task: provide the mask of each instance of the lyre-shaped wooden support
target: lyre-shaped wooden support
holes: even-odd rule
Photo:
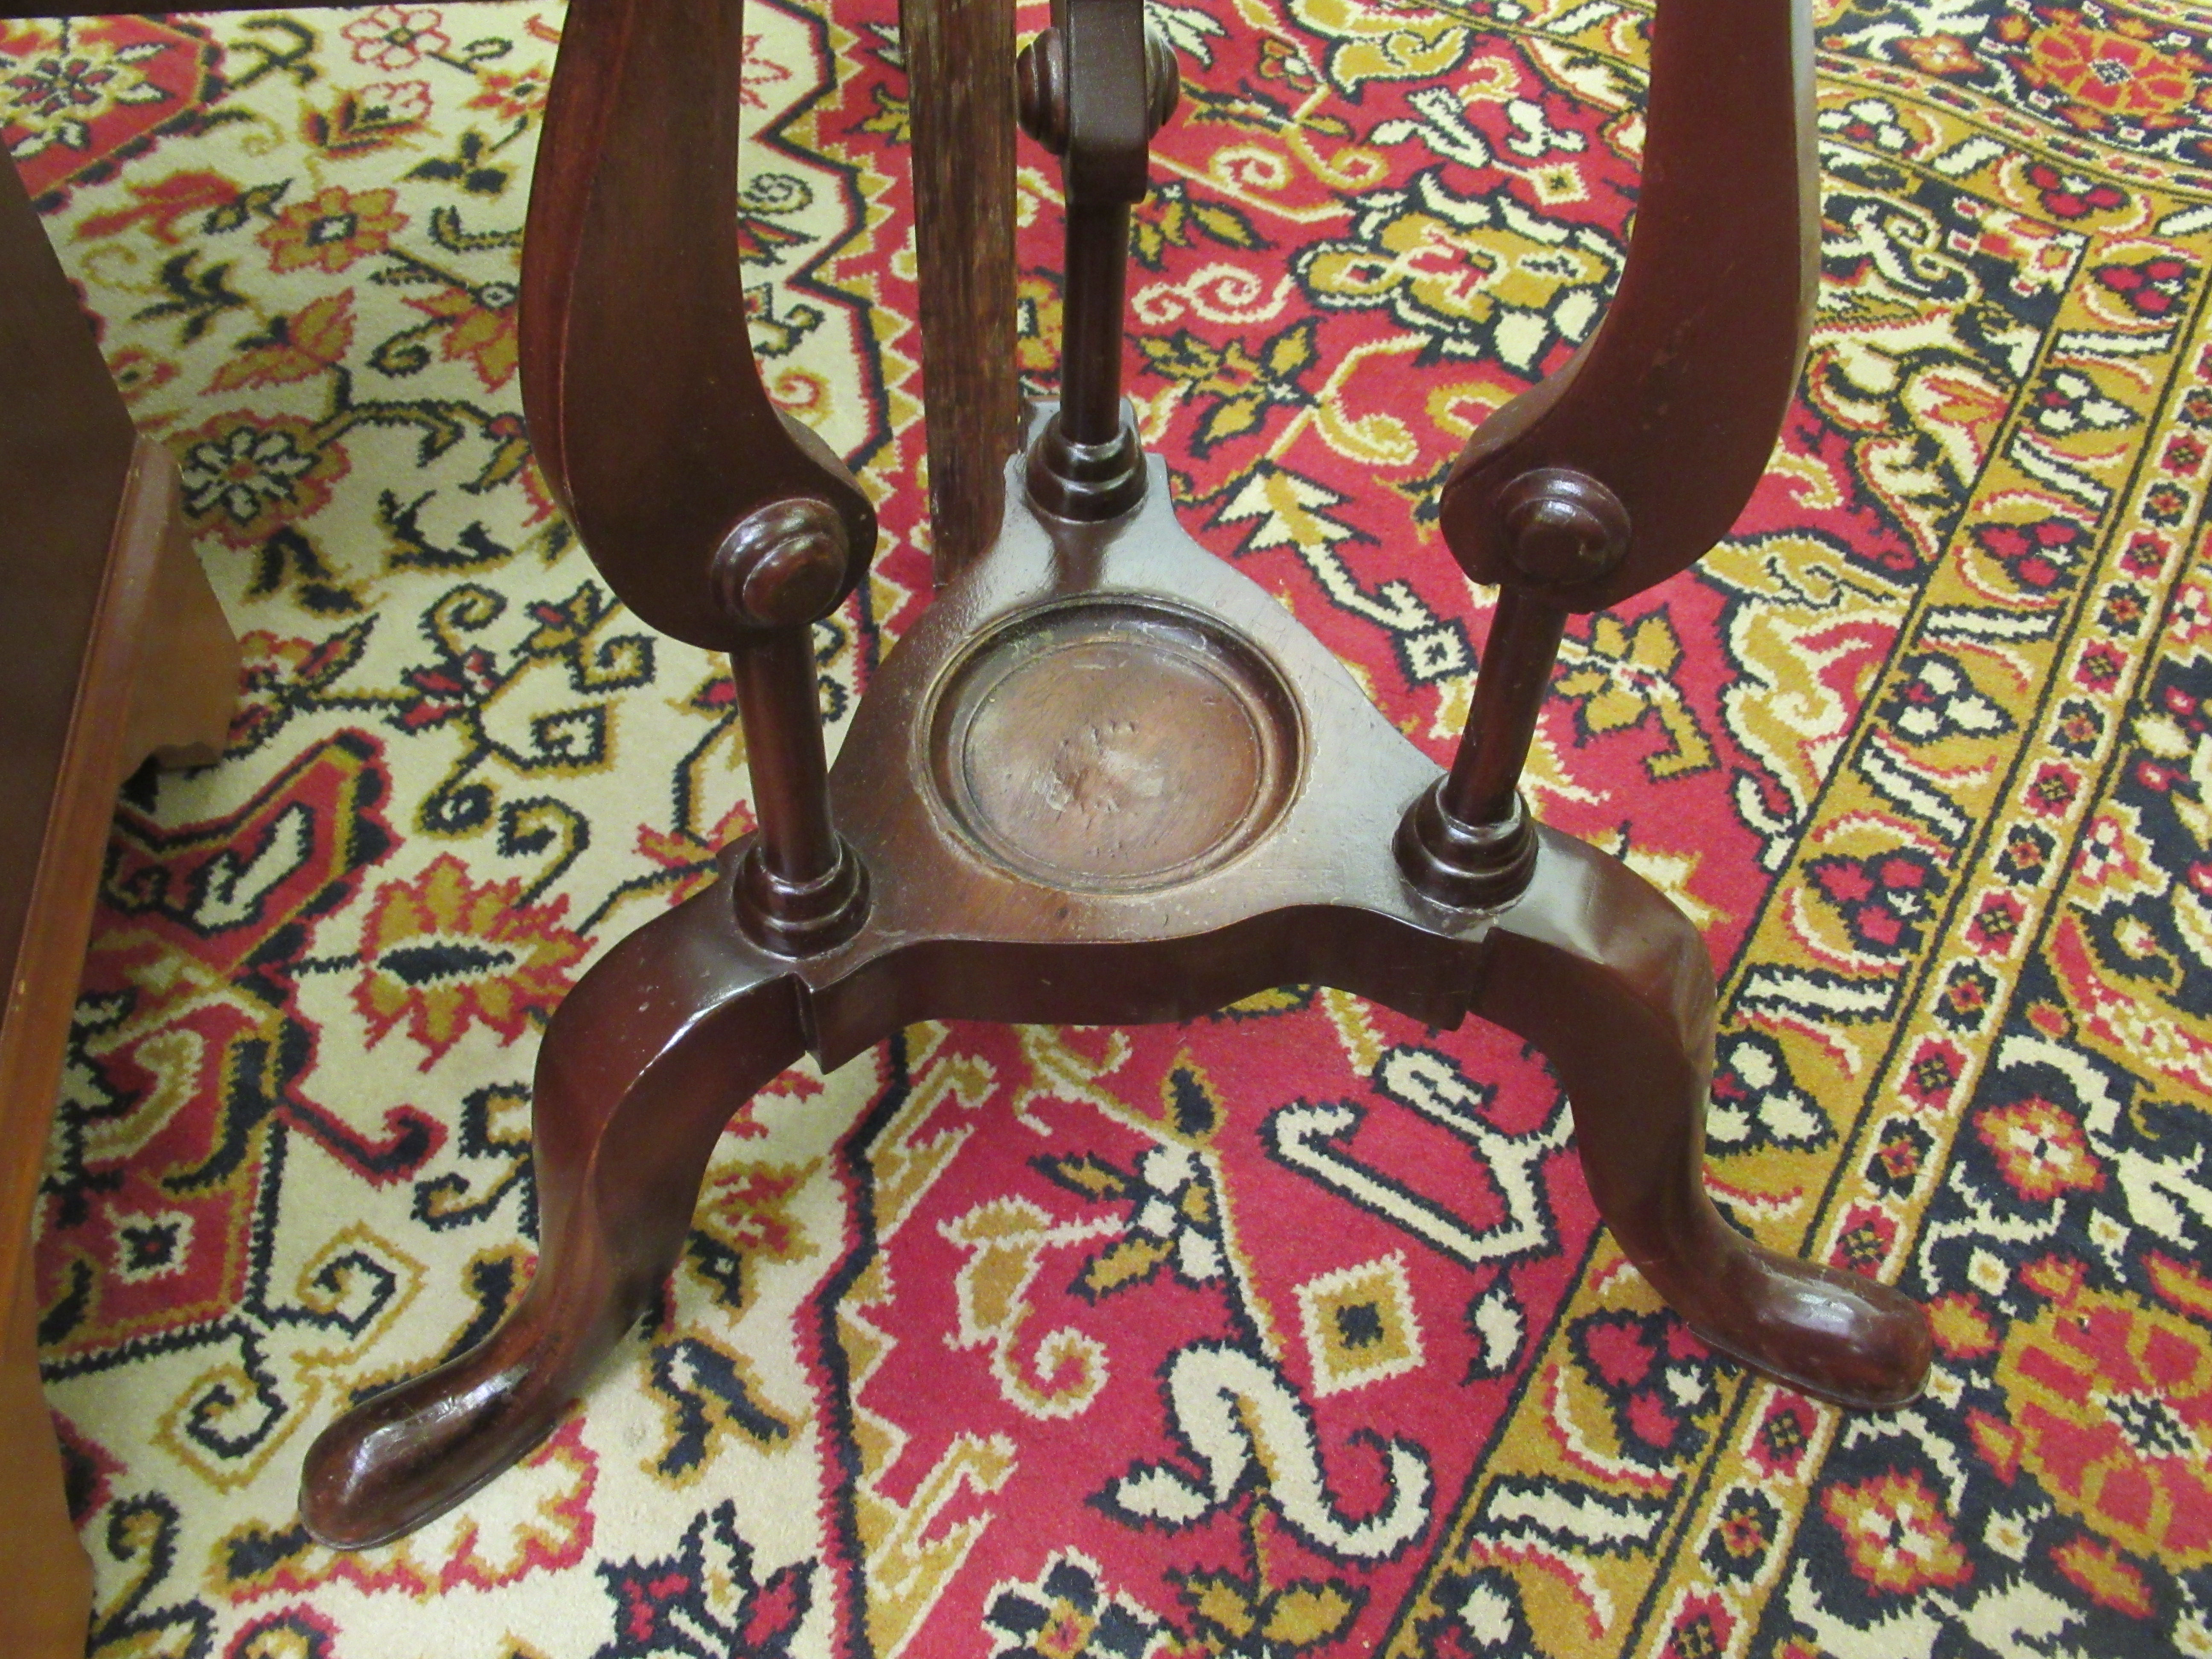
[[[1805,7],[1782,0],[1663,0],[1654,27],[1644,172],[1621,286],[1595,335],[1560,371],[1509,404],[1480,427],[1445,479],[1441,516],[1448,544],[1471,580],[1503,588],[1462,747],[1449,776],[1409,814],[1401,835],[1401,858],[1422,889],[1446,902],[1498,902],[1528,880],[1531,840],[1515,793],[1568,611],[1596,610],[1656,585],[1693,564],[1732,526],[1760,478],[1798,379],[1818,277],[1819,181],[1813,141],[1810,22]]]
[[[699,646],[729,652],[752,767],[760,835],[745,855],[738,908],[749,933],[777,949],[849,934],[866,908],[865,874],[830,824],[811,629],[852,591],[874,548],[875,514],[851,475],[811,431],[774,410],[760,381],[746,332],[744,276],[735,237],[743,9],[712,0],[601,1],[570,9],[526,229],[522,341],[526,415],[538,459],[597,565],[624,602],[650,625]]]
[[[715,1134],[749,1095],[805,1049],[832,1066],[921,1017],[1074,1023],[1186,1019],[1280,982],[1326,982],[1447,1027],[1473,1012],[1518,1032],[1546,1053],[1568,1091],[1593,1195],[1626,1254],[1708,1341],[1771,1376],[1845,1405],[1890,1407],[1918,1391],[1931,1355],[1925,1316],[1895,1291],[1754,1246],[1719,1218],[1703,1187],[1703,1126],[1714,1051],[1714,982],[1701,939],[1679,911],[1615,859],[1528,821],[1516,788],[1567,611],[1614,601],[1686,567],[1729,525],[1757,479],[1796,376],[1812,268],[1804,9],[1790,0],[1662,0],[1644,198],[1619,301],[1575,363],[1484,427],[1446,484],[1446,538],[1470,574],[1504,587],[1458,761],[1441,775],[1272,597],[1186,537],[1120,405],[1118,372],[1126,213],[1144,191],[1144,141],[1174,99],[1170,60],[1143,35],[1141,0],[1065,0],[1023,63],[1024,119],[1065,161],[1071,210],[1065,401],[1034,411],[1026,450],[1007,464],[1004,527],[885,661],[823,788],[805,629],[855,579],[872,530],[843,471],[769,406],[751,371],[732,238],[739,15],[720,0],[574,0],[527,234],[524,365],[532,434],[594,561],[646,621],[734,656],[762,829],[727,851],[720,883],[618,945],[565,1001],[544,1042],[534,1106],[544,1224],[538,1276],[501,1327],[479,1347],[348,1413],[309,1452],[301,1511],[317,1537],[353,1547],[398,1535],[456,1502],[539,1437],[675,1262]]]

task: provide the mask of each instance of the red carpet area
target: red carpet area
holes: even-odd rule
[[[1440,1033],[1334,992],[1291,987],[1182,1029],[916,1028],[834,1074],[787,1073],[729,1128],[666,1300],[536,1455],[419,1534],[356,1556],[314,1546],[293,1510],[304,1448],[346,1402],[475,1341],[517,1295],[533,1261],[527,1090],[542,1023],[598,952],[707,878],[712,851],[752,822],[726,668],[615,607],[532,469],[515,371],[519,236],[561,10],[519,3],[0,25],[5,136],[140,421],[179,458],[201,556],[246,645],[249,673],[223,763],[126,788],[50,1152],[37,1267],[46,1378],[98,1586],[90,1651],[101,1659],[1941,1659],[2212,1654],[2212,602],[2198,529],[2212,459],[2212,15],[2172,0],[1824,0],[1818,12],[1826,224],[1818,329],[1783,444],[1736,533],[1690,574],[1571,629],[1528,780],[1539,816],[1621,854],[1698,921],[1723,988],[1711,1181],[1731,1217],[1765,1241],[1896,1282],[1934,1306],[1940,1355],[1928,1396],[1893,1415],[1849,1418],[1710,1357],[1596,1226],[1557,1085],[1518,1043],[1480,1026]],[[1473,426],[1589,335],[1618,276],[1636,189],[1647,6],[1636,0],[1212,0],[1152,7],[1187,82],[1137,227],[1129,384],[1191,533],[1273,591],[1439,759],[1464,718],[1484,616],[1435,529],[1437,483]],[[750,9],[745,217],[756,343],[774,394],[854,462],[883,511],[877,574],[821,640],[833,734],[929,592],[904,89],[893,0],[757,0]],[[1024,143],[1024,367],[1048,382],[1059,325],[1057,169]]]

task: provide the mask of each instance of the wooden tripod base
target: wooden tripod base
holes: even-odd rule
[[[1703,1127],[1714,1048],[1714,982],[1701,939],[1674,906],[1615,859],[1540,828],[1531,882],[1514,902],[1487,914],[1438,907],[1411,889],[1391,851],[1400,821],[1440,773],[1372,708],[1341,666],[1267,592],[1190,542],[1174,520],[1163,464],[1152,459],[1144,507],[1112,523],[1077,526],[1032,512],[1015,461],[999,546],[941,597],[883,665],[830,780],[836,825],[871,878],[871,908],[844,944],[799,960],[765,950],[739,925],[749,841],[730,849],[718,884],[627,938],[575,988],[549,1029],[537,1067],[535,1147],[544,1223],[538,1274],[504,1324],[475,1351],[354,1409],[320,1436],[307,1458],[301,1513],[316,1537],[342,1548],[371,1546],[420,1525],[500,1472],[541,1437],[674,1267],[717,1135],[750,1097],[810,1048],[830,1067],[921,1018],[1100,1024],[1184,1020],[1279,983],[1327,983],[1448,1028],[1472,1012],[1508,1028],[1546,1054],[1571,1100],[1582,1160],[1601,1214],[1653,1287],[1712,1346],[1804,1391],[1852,1407],[1895,1407],[1919,1392],[1931,1358],[1925,1315],[1898,1291],[1751,1244],[1719,1217],[1703,1187]]]

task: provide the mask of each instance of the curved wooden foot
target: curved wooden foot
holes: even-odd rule
[[[1710,962],[1698,933],[1668,901],[1616,860],[1563,836],[1544,830],[1535,878],[1525,896],[1497,920],[1475,1012],[1534,1042],[1549,1058],[1571,1102],[1581,1157],[1598,1209],[1626,1253],[1662,1297],[1712,1346],[1800,1390],[1853,1408],[1894,1408],[1919,1394],[1932,1361],[1932,1338],[1925,1312],[1899,1291],[1862,1277],[1774,1253],[1743,1238],[1721,1218],[1704,1188],[1704,1123],[1714,1054],[1715,994]]]
[[[750,1097],[805,1050],[799,987],[781,964],[752,950],[734,927],[727,880],[623,939],[569,994],[550,1026],[536,1066],[534,1152],[542,1216],[540,1265],[527,1293],[497,1330],[472,1351],[352,1409],[317,1437],[303,1468],[300,1514],[313,1535],[336,1548],[365,1548],[404,1534],[444,1511],[513,1463],[548,1431],[589,1372],[653,1297],[680,1252],[708,1158],[724,1126]]]

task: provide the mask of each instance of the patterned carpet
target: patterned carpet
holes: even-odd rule
[[[0,27],[6,135],[139,418],[179,456],[208,568],[246,641],[250,674],[224,763],[126,790],[49,1159],[38,1266],[46,1379],[98,1582],[91,1651],[116,1659],[622,1659],[787,1656],[1768,1659],[2212,1654],[2212,589],[2197,557],[2212,444],[2212,15],[2172,0],[1853,0],[1820,10],[1826,232],[1820,330],[1783,447],[1737,534],[1689,576],[1571,629],[1530,781],[1542,817],[1614,849],[1678,896],[1709,937],[1725,1000],[1711,1180],[1733,1216],[1765,1239],[1899,1281],[1936,1308],[1939,1365],[1920,1405],[1852,1419],[1709,1359],[1598,1231],[1548,1074],[1494,1031],[1434,1032],[1337,994],[1290,988],[1181,1030],[918,1028],[834,1075],[787,1074],[731,1128],[666,1302],[528,1463],[404,1543],[350,1557],[312,1546],[292,1511],[304,1446],[347,1401],[475,1340],[514,1296],[532,1258],[526,1103],[535,1032],[596,952],[702,880],[711,849],[751,822],[726,676],[614,608],[531,471],[515,381],[517,241],[560,10],[523,3]],[[1586,337],[1618,272],[1634,189],[1645,7],[1631,0],[1218,0],[1155,8],[1189,85],[1138,228],[1133,390],[1192,532],[1273,590],[1440,758],[1465,712],[1480,616],[1432,526],[1439,475],[1474,422]],[[775,392],[861,467],[886,526],[875,579],[822,641],[834,729],[927,593],[903,94],[891,0],[753,6],[744,241],[758,272],[754,334]],[[1046,370],[1058,325],[1054,173],[1024,149],[1026,367]]]

